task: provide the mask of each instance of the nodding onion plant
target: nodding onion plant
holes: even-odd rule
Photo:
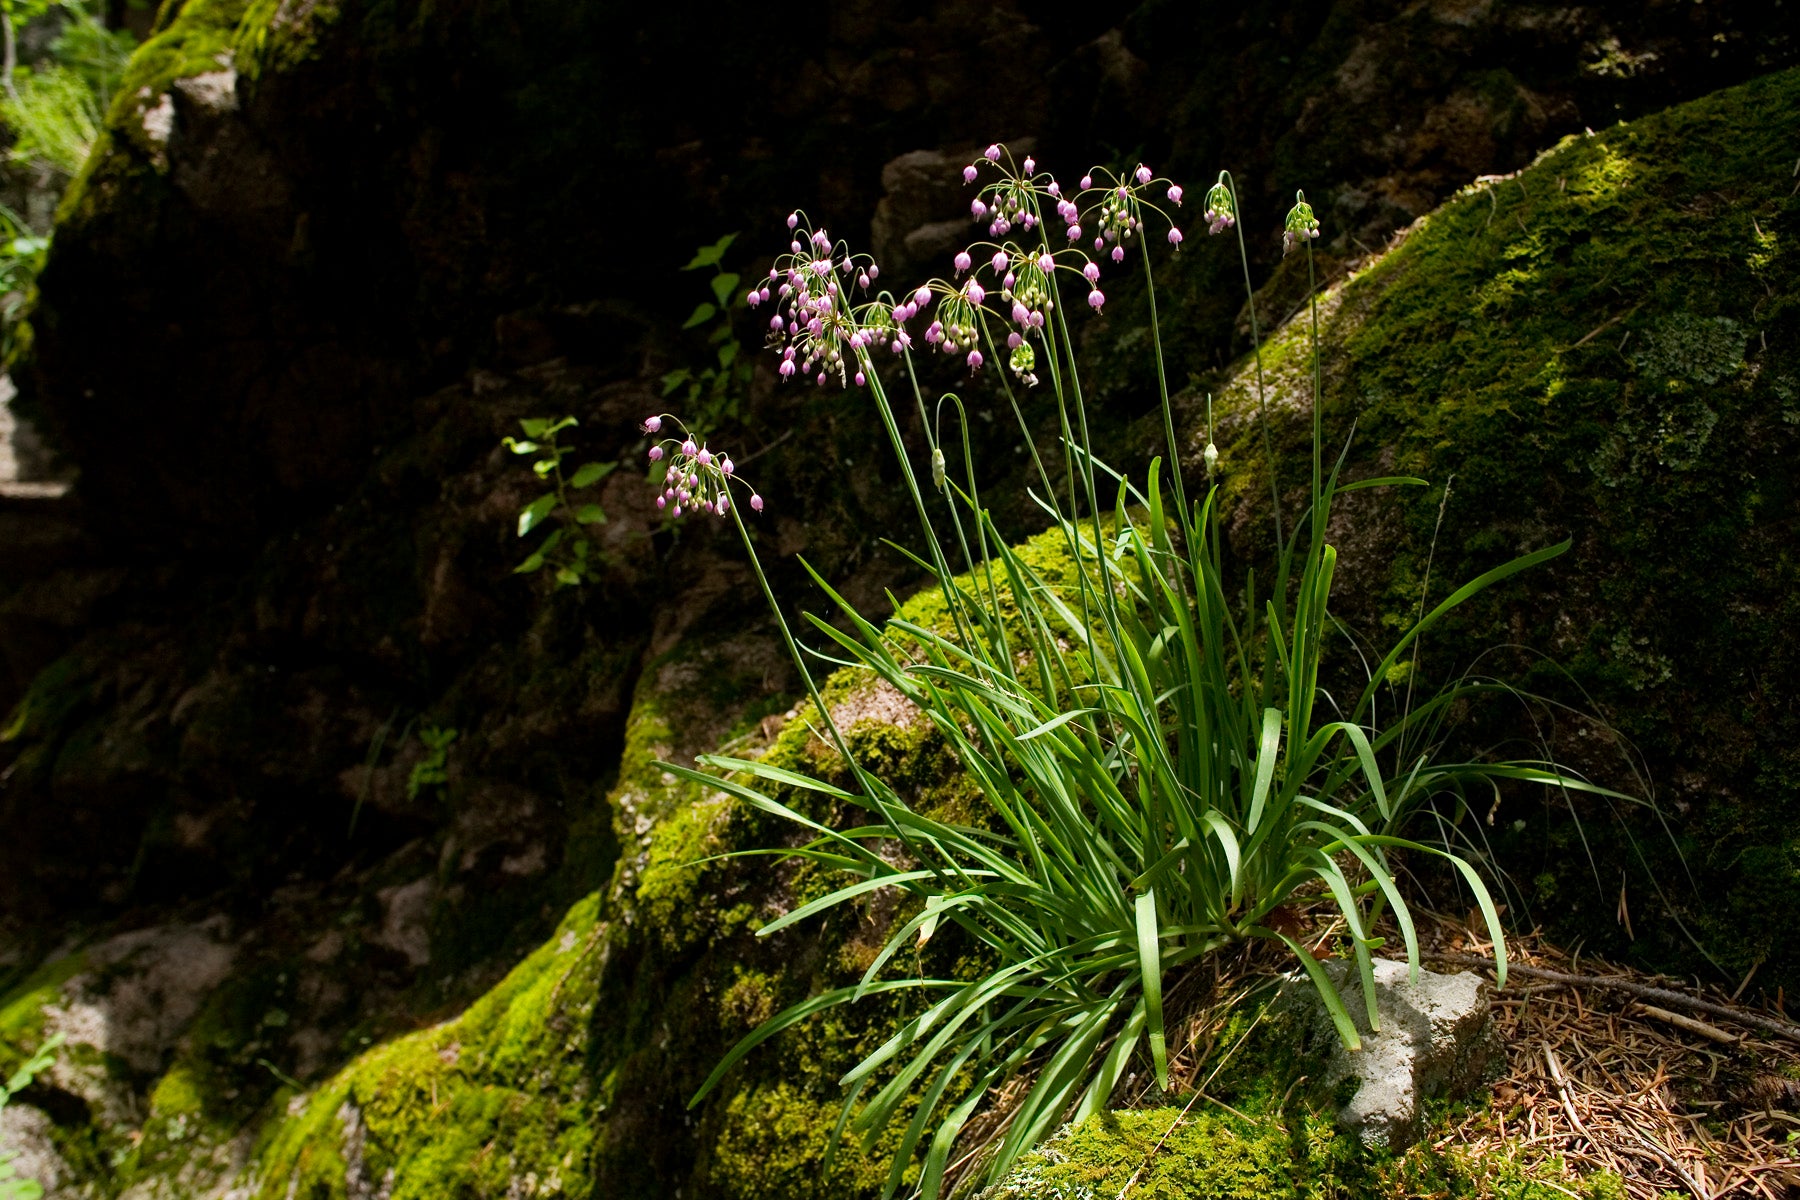
[[[1477,870],[1453,848],[1406,838],[1407,822],[1434,798],[1505,778],[1597,791],[1545,762],[1437,761],[1446,710],[1484,685],[1464,680],[1378,721],[1376,691],[1422,633],[1473,594],[1567,549],[1566,541],[1508,562],[1458,589],[1396,641],[1348,710],[1333,707],[1319,685],[1336,554],[1325,538],[1334,497],[1357,488],[1424,483],[1400,477],[1341,483],[1342,455],[1327,470],[1320,419],[1316,303],[1313,312],[1313,434],[1309,506],[1284,537],[1277,514],[1274,580],[1266,595],[1226,579],[1209,427],[1204,495],[1190,498],[1178,467],[1154,461],[1140,486],[1107,469],[1092,451],[1064,295],[1102,308],[1101,267],[1137,253],[1151,294],[1151,326],[1170,463],[1180,462],[1153,302],[1151,226],[1180,247],[1168,210],[1183,193],[1142,166],[1119,178],[1097,168],[1067,197],[1054,179],[996,145],[963,172],[989,237],[956,255],[953,279],[869,299],[879,268],[792,214],[790,249],[747,298],[773,307],[783,375],[869,390],[913,500],[947,614],[942,626],[868,622],[814,574],[850,622],[850,634],[812,617],[816,629],[918,707],[979,789],[988,819],[962,825],[921,812],[858,761],[784,620],[780,626],[831,745],[847,766],[849,789],[757,761],[715,756],[668,769],[805,828],[813,839],[792,854],[843,872],[845,885],[765,925],[765,936],[883,888],[914,897],[859,982],[814,996],[771,1018],[725,1055],[694,1101],[762,1040],[828,1007],[903,988],[924,993],[927,1003],[846,1076],[845,1129],[872,1143],[893,1120],[906,1120],[884,1193],[891,1197],[923,1147],[919,1192],[936,1200],[955,1141],[992,1089],[1019,1075],[1031,1078],[986,1166],[994,1179],[1061,1122],[1102,1109],[1135,1057],[1146,1052],[1160,1085],[1168,1086],[1163,984],[1171,974],[1229,944],[1253,937],[1283,943],[1315,985],[1345,1044],[1359,1047],[1357,1027],[1330,978],[1298,938],[1283,905],[1321,895],[1335,908],[1361,980],[1368,1027],[1379,1028],[1371,976],[1378,918],[1389,912],[1416,973],[1419,941],[1390,856],[1396,851],[1446,859],[1473,892],[1506,975],[1499,915]],[[1045,506],[1079,570],[1055,588],[1015,552],[981,505],[971,468],[961,486],[947,477],[943,447],[930,442],[931,483],[945,493],[946,537],[939,536],[877,361],[884,347],[900,360],[928,438],[932,427],[912,371],[909,324],[935,305],[924,341],[975,370],[1006,355],[1000,382],[1023,429],[1015,387],[1046,381],[1061,422],[1062,463],[1046,464],[1026,427]],[[666,415],[647,420],[660,504],[734,519],[771,609],[782,619],[730,489],[750,490],[729,463]],[[979,978],[907,978],[883,971],[898,952],[950,924],[985,948],[993,969]],[[868,814],[857,828],[830,828],[773,797],[796,789],[824,795]],[[1237,194],[1224,172],[1204,203],[1212,233],[1238,224]],[[1319,224],[1301,196],[1285,222],[1286,249],[1310,249]],[[945,545],[963,556],[954,574]]]

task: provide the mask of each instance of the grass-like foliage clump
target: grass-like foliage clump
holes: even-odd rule
[[[895,1121],[905,1123],[885,1189],[894,1194],[922,1151],[921,1194],[938,1196],[962,1134],[995,1088],[1028,1078],[973,1152],[996,1178],[1062,1123],[1106,1111],[1116,1085],[1141,1053],[1165,1086],[1164,979],[1225,946],[1255,937],[1284,943],[1314,982],[1346,1045],[1360,1040],[1338,991],[1297,935],[1291,902],[1323,894],[1340,918],[1374,1028],[1376,920],[1390,914],[1416,971],[1419,945],[1392,858],[1396,850],[1446,859],[1466,881],[1505,965],[1500,919],[1481,876],[1448,838],[1408,832],[1426,809],[1451,831],[1466,791],[1505,779],[1586,788],[1548,763],[1447,761],[1439,753],[1448,712],[1490,685],[1462,680],[1426,697],[1394,696],[1387,681],[1418,638],[1470,596],[1566,549],[1550,545],[1481,575],[1420,617],[1369,670],[1360,695],[1335,699],[1320,687],[1320,665],[1336,634],[1329,609],[1336,555],[1326,536],[1335,496],[1352,488],[1423,483],[1402,477],[1344,483],[1328,460],[1315,401],[1309,505],[1277,537],[1273,579],[1231,578],[1210,482],[1217,454],[1208,441],[1206,493],[1190,499],[1180,473],[1154,461],[1139,484],[1106,467],[1091,447],[1063,293],[1069,280],[1099,310],[1101,266],[1080,245],[1090,235],[1098,257],[1119,264],[1133,243],[1151,289],[1150,227],[1182,241],[1159,202],[1179,204],[1182,192],[1142,167],[1119,177],[1096,168],[1070,200],[1051,177],[995,148],[964,172],[991,238],[956,256],[957,279],[853,305],[852,291],[872,289],[879,269],[793,216],[791,250],[772,270],[784,374],[867,386],[881,414],[920,518],[945,617],[939,628],[899,619],[880,629],[819,581],[844,613],[849,633],[814,617],[817,630],[923,713],[980,792],[980,805],[964,820],[922,812],[856,755],[813,683],[806,656],[783,627],[850,787],[743,758],[703,757],[716,776],[670,767],[806,829],[812,841],[780,852],[843,873],[845,885],[766,924],[763,935],[888,888],[913,897],[858,983],[822,992],[771,1017],[726,1056],[699,1095],[760,1041],[822,1010],[883,992],[921,992],[927,1002],[849,1072],[841,1128],[872,1146]],[[975,368],[1004,356],[1013,381],[1030,388],[1046,378],[1062,421],[1062,463],[1036,462],[1043,504],[1077,565],[1071,584],[1053,588],[1014,553],[980,501],[973,463],[954,481],[941,445],[929,446],[935,504],[922,492],[874,356],[883,346],[909,360],[908,322],[935,303],[926,342]],[[735,520],[754,561],[730,466],[685,430],[652,446],[663,501]],[[905,971],[915,949],[950,926],[979,948],[973,978],[928,978]],[[834,829],[780,798],[811,792],[863,810],[866,823]],[[1204,204],[1214,233],[1236,226],[1236,193],[1223,173]],[[1285,222],[1287,247],[1310,253],[1319,225],[1301,196]],[[1172,461],[1178,446],[1165,384],[1162,411]],[[757,283],[751,303],[770,301],[770,284]],[[935,426],[913,385],[921,425]]]

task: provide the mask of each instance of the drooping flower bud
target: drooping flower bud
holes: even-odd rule
[[[1288,212],[1284,225],[1284,256],[1303,241],[1319,237],[1319,223],[1310,205],[1306,202],[1303,192],[1296,190],[1296,204]]]
[[[662,421],[660,416],[651,416],[644,421],[642,425],[642,430],[646,432],[653,433],[657,432],[661,429]]]
[[[1105,301],[1104,295],[1098,288],[1094,288],[1088,295],[1088,302],[1092,308],[1097,311],[1101,308]]]
[[[1091,284],[1098,281],[1100,274],[1100,269],[1096,263],[1088,261],[1083,269],[1083,275]]]
[[[1214,473],[1219,456],[1219,452],[1215,444],[1209,440],[1204,449],[1202,457],[1209,476]]]
[[[797,227],[799,219],[797,211],[790,214],[787,219],[787,226],[791,231]]]
[[[682,443],[681,449],[683,454],[690,456],[696,455],[697,447],[693,440],[689,438]]]
[[[934,446],[931,457],[932,480],[934,488],[940,491],[944,489],[946,476],[945,457],[941,448]]]
[[[985,152],[985,157],[991,162],[998,162],[1001,152],[998,144],[994,144],[989,146]]]
[[[662,459],[664,455],[663,446],[657,445],[649,448],[648,456],[651,461],[658,461]]]
[[[753,493],[750,501],[750,505],[753,510],[759,513],[763,511],[764,503],[759,494]]]
[[[983,362],[983,357],[979,350],[971,349],[967,356],[967,364],[972,371],[979,370]]]
[[[1167,196],[1170,201],[1178,206],[1182,204],[1183,190],[1179,185],[1171,184],[1168,189]]]
[[[963,170],[963,178],[966,183],[973,183],[977,177],[977,169],[973,164],[965,166]]]
[[[1081,179],[1079,185],[1081,189],[1086,190],[1092,188],[1092,179],[1091,175],[1084,175]]]
[[[956,254],[954,261],[955,270],[959,274],[968,270],[972,263],[971,257],[965,250]]]
[[[1219,180],[1206,192],[1204,218],[1209,224],[1209,233],[1216,235],[1232,227],[1236,221],[1236,212],[1231,191],[1226,182],[1225,172],[1221,172]]]
[[[1183,240],[1183,236],[1178,228],[1172,226],[1168,233],[1168,239],[1170,244],[1178,247]]]
[[[1152,173],[1147,166],[1140,164],[1137,168],[1135,174],[1136,181],[1140,184],[1146,184],[1150,182],[1152,178]]]

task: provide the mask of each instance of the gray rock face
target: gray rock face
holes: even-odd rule
[[[24,1181],[34,1182],[41,1186],[45,1195],[55,1200],[62,1192],[63,1184],[74,1176],[58,1151],[51,1136],[52,1122],[47,1114],[37,1108],[14,1102],[0,1110],[0,1162],[10,1159],[15,1182]]]
[[[1341,961],[1325,964],[1363,1038],[1360,1051],[1346,1051],[1311,984],[1297,972],[1288,993],[1315,1011],[1314,1045],[1330,1045],[1326,1083],[1333,1087],[1353,1078],[1360,1085],[1338,1114],[1339,1124],[1369,1147],[1402,1150],[1419,1138],[1423,1100],[1442,1097],[1461,1098],[1478,1086],[1494,1063],[1499,1050],[1482,981],[1470,973],[1444,975],[1421,969],[1417,984],[1410,981],[1406,962],[1379,960],[1373,965],[1380,1031],[1370,1031],[1360,980],[1352,963]]]

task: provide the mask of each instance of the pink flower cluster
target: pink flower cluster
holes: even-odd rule
[[[865,385],[866,350],[886,346],[898,354],[912,344],[903,324],[917,312],[912,299],[889,307],[873,301],[852,302],[851,289],[867,291],[879,277],[879,267],[866,255],[851,255],[842,244],[834,244],[826,231],[808,229],[797,211],[786,222],[793,234],[789,253],[778,258],[768,277],[746,297],[752,307],[774,300],[777,310],[768,322],[772,338],[781,344],[782,361],[778,371],[783,378],[810,377],[821,387],[834,377],[842,385]],[[921,288],[917,298],[921,305],[930,293]]]
[[[735,466],[727,454],[713,451],[693,437],[677,418],[655,415],[646,419],[639,428],[654,437],[647,455],[651,463],[665,463],[655,503],[658,509],[677,519],[686,511],[702,511],[721,517],[727,516],[731,509],[730,487],[733,482],[748,487],[735,476]],[[762,498],[752,489],[749,504],[753,511],[762,512],[764,505]],[[655,438],[663,429],[666,420],[672,423],[679,436]]]
[[[1093,241],[1095,254],[1109,254],[1113,262],[1121,263],[1125,256],[1125,245],[1133,236],[1141,236],[1144,231],[1144,207],[1149,203],[1145,193],[1157,180],[1150,168],[1140,163],[1128,177],[1110,180],[1096,189],[1094,173],[1083,176],[1080,182],[1083,195],[1098,193],[1098,201],[1090,207],[1089,214],[1096,231]],[[1065,209],[1069,239],[1074,242],[1081,237],[1081,227],[1074,218],[1079,212],[1073,203],[1067,203]],[[1183,193],[1179,185],[1167,183],[1166,197],[1173,204],[1180,206]],[[1178,248],[1184,238],[1180,229],[1171,223],[1167,232],[1167,241]]]
[[[1141,163],[1129,176],[1095,186],[1093,174],[1083,177],[1077,199],[1066,198],[1054,177],[1040,172],[1030,156],[1017,165],[1003,146],[995,144],[961,172],[965,183],[978,183],[985,172],[994,178],[978,188],[969,210],[995,240],[974,245],[954,255],[954,282],[938,280],[892,299],[853,301],[853,292],[870,290],[880,272],[867,255],[852,255],[823,230],[812,230],[798,211],[789,216],[790,249],[746,295],[751,307],[774,302],[769,335],[782,354],[778,372],[784,379],[809,378],[822,387],[834,377],[842,384],[866,385],[874,350],[884,346],[899,355],[913,346],[905,325],[937,301],[935,314],[924,335],[927,344],[941,353],[961,356],[972,371],[984,366],[983,327],[993,318],[1005,323],[1009,365],[1027,383],[1035,383],[1033,339],[1042,336],[1057,303],[1057,268],[1077,274],[1086,286],[1087,305],[1099,311],[1107,298],[1099,287],[1101,267],[1079,248],[1051,249],[1043,209],[1053,207],[1071,243],[1081,240],[1083,222],[1093,222],[1095,251],[1122,262],[1125,242],[1144,235],[1146,217],[1162,211],[1148,195],[1150,188],[1164,183],[1168,202],[1181,204],[1182,188],[1158,179]],[[1171,225],[1166,236],[1173,246],[1182,242],[1181,231]]]

